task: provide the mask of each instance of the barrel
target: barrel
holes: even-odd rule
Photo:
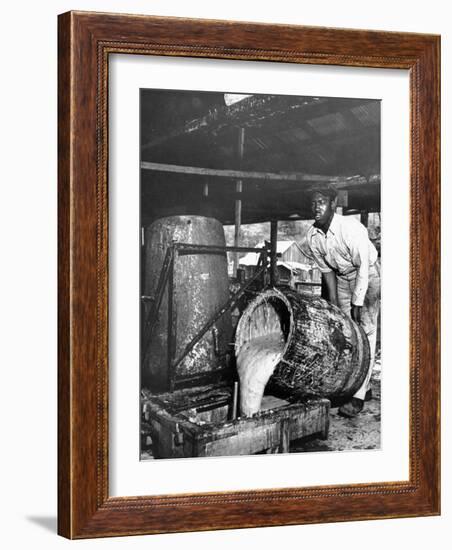
[[[257,339],[262,339],[265,332],[265,326],[271,326],[274,335],[275,322],[266,322],[270,317],[277,318],[278,329],[282,334],[282,343],[273,373],[267,383],[287,396],[313,396],[331,398],[351,397],[360,387],[364,381],[370,365],[370,352],[368,340],[362,328],[338,308],[319,297],[299,294],[291,290],[270,289],[259,294],[246,308],[237,326],[235,346],[237,357],[242,347]]]
[[[229,298],[229,289],[226,252],[214,253],[176,254],[174,264],[173,307],[173,321],[174,359],[178,359],[186,347],[204,326]],[[152,391],[168,390],[171,382],[188,381],[214,371],[220,367],[222,360],[231,349],[232,327],[230,311],[226,312],[204,336],[173,372],[169,372],[168,359],[168,284],[163,296],[156,323],[148,342],[142,342],[142,348],[149,350],[142,358],[142,383]],[[174,243],[182,243],[225,247],[225,236],[222,224],[217,219],[201,216],[184,216],[163,217],[155,221],[144,230],[144,268],[142,289],[147,297],[144,318],[144,323],[152,305],[152,301],[155,297],[159,278],[167,249]]]

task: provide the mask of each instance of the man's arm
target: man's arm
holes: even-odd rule
[[[337,306],[338,306],[337,286],[336,275],[332,270],[327,272],[322,272],[322,276],[326,284],[328,299],[329,302]]]
[[[306,241],[311,254],[314,260],[322,275],[322,279],[325,283],[327,291],[327,298],[329,302],[337,306],[338,304],[336,275],[329,265],[327,265],[324,258],[320,252],[317,248],[312,242],[310,236],[309,232]]]
[[[357,269],[357,274],[354,291],[351,299],[352,307],[352,318],[358,322],[360,320],[354,318],[354,308],[356,313],[359,314],[356,308],[364,306],[363,305],[368,286],[369,276],[369,241],[367,229],[360,223],[352,224],[348,229],[347,239],[349,243],[349,247],[352,263]]]

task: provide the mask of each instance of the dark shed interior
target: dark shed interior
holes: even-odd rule
[[[344,212],[380,212],[380,101],[375,99],[326,98],[322,97],[252,95],[241,97],[221,93],[142,89],[141,94],[141,143],[142,219],[144,226],[159,217],[174,214],[197,214],[214,216],[224,224],[234,224],[237,193],[241,188],[241,223],[254,223],[272,220],[311,219],[308,191],[326,184],[336,185]]]

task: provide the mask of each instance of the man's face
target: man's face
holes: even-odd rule
[[[322,226],[329,222],[334,212],[333,206],[334,202],[329,197],[318,192],[316,192],[312,195],[311,204],[311,208],[316,224]]]

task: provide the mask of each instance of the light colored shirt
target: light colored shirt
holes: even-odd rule
[[[313,257],[321,272],[326,273],[333,271],[339,276],[349,279],[356,275],[354,290],[352,297],[352,304],[359,306],[363,305],[368,286],[369,276],[369,267],[376,262],[378,255],[377,251],[369,239],[366,227],[353,217],[334,214],[326,234],[321,230],[313,225],[309,230],[307,236],[307,244]]]

